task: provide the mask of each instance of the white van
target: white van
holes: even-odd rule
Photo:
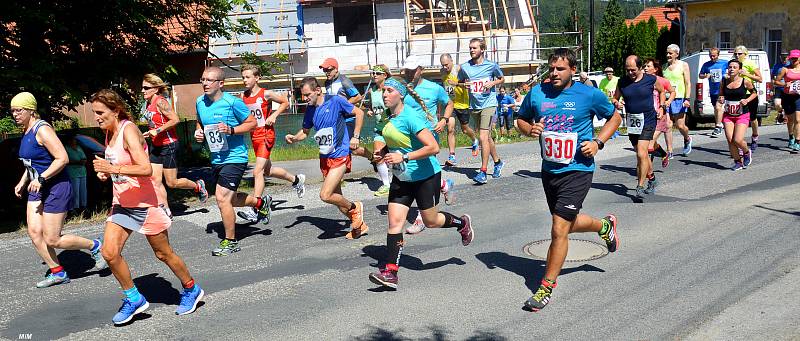
[[[698,74],[703,64],[709,60],[708,51],[702,51],[683,58],[681,59],[687,62],[690,68],[691,82],[694,86],[691,89],[691,94],[690,98],[692,102],[690,109],[690,113],[687,117],[687,125],[691,128],[695,128],[697,123],[714,122],[714,105],[710,102],[708,79],[699,79]],[[749,50],[748,58],[756,63],[759,67],[762,77],[765,81],[755,84],[758,91],[758,117],[764,117],[768,115],[767,96],[768,84],[771,84],[771,80],[770,67],[766,51]],[[720,51],[719,60],[729,60],[733,59],[732,51]]]

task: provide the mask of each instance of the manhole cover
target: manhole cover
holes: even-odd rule
[[[584,262],[602,258],[608,254],[608,250],[606,246],[597,242],[586,240],[574,239],[570,239],[568,252],[566,258],[566,262]],[[537,240],[527,244],[523,248],[523,252],[539,260],[546,260],[551,239]]]

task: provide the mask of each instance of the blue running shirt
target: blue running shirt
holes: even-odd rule
[[[462,64],[458,76],[459,82],[469,81],[470,109],[482,109],[497,106],[496,91],[494,87],[490,88],[483,87],[483,84],[504,76],[498,64],[485,59],[481,64],[473,64],[472,60]]]
[[[596,88],[590,87],[581,83],[573,82],[572,86],[562,91],[555,90],[551,84],[540,84],[531,89],[524,99],[519,112],[519,117],[537,122],[544,117],[545,131],[551,131],[563,133],[577,133],[577,140],[573,149],[574,158],[570,164],[563,164],[542,160],[542,170],[555,174],[571,171],[578,171],[593,172],[595,168],[594,159],[584,156],[580,151],[580,143],[593,139],[593,117],[595,116],[601,119],[607,119],[611,118],[615,110],[603,92]]]
[[[423,117],[415,110],[406,105],[401,113],[390,120],[383,129],[382,134],[391,153],[398,151],[405,154],[423,147],[422,143],[416,136],[418,132],[429,127],[427,120]],[[392,172],[400,180],[407,182],[413,182],[423,180],[441,171],[441,168],[438,161],[434,155],[424,159],[414,160],[409,160],[405,165],[404,171],[402,166],[392,165]]]
[[[414,89],[426,105],[432,117],[429,128],[432,129],[435,125],[439,115],[438,110],[438,105],[446,106],[451,99],[444,88],[436,83],[423,79],[422,79]],[[403,98],[404,107],[404,111],[408,108],[413,112],[417,112],[425,121],[426,115],[424,111],[417,101],[409,94]]]
[[[349,146],[350,138],[345,122],[346,117],[351,116],[354,108],[354,106],[343,97],[339,96],[328,97],[319,107],[308,105],[304,116],[303,129],[309,129],[313,128],[317,132],[313,137],[320,150],[319,158],[336,158],[348,156],[350,152]]]
[[[223,93],[223,96],[218,100],[213,102],[207,96],[203,95],[199,96],[196,101],[196,106],[198,122],[206,129],[206,127],[220,123],[224,123],[232,127],[238,126],[247,119],[250,114],[249,110],[245,104],[240,98],[233,96],[228,93]],[[248,162],[248,150],[243,135],[239,134],[233,135],[226,135],[222,135],[227,141],[227,150],[216,152],[211,152],[211,164],[245,163]]]
[[[699,74],[709,74],[711,75],[707,78],[709,86],[709,96],[715,96],[719,94],[720,84],[723,78],[726,73],[728,61],[719,60],[715,63],[711,61],[705,62],[701,67]]]

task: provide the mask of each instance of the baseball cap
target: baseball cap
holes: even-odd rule
[[[794,49],[796,50],[791,50],[789,54],[789,58],[800,58],[800,50]]]
[[[323,63],[319,65],[320,70],[321,69],[325,69],[334,68],[338,69],[339,65],[337,60],[334,58],[326,58]]]
[[[411,55],[406,58],[406,59],[402,67],[404,69],[416,69],[422,66],[419,57],[415,55]]]

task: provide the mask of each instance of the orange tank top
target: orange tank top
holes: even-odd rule
[[[272,109],[272,102],[265,97],[265,89],[261,88],[255,96],[248,96],[244,93],[242,93],[242,99],[256,120],[257,126],[251,133],[251,138],[262,138],[266,136],[268,130],[272,130],[275,128],[271,126],[266,126],[266,118],[271,115]]]
[[[133,177],[124,175],[112,174],[111,178],[113,185],[113,197],[112,204],[130,208],[137,207],[154,207],[158,206],[158,202],[153,182],[151,177]],[[127,124],[133,124],[127,120],[123,120],[120,125],[118,132],[113,145],[108,144],[108,137],[106,134],[106,140],[105,159],[109,161],[112,165],[119,166],[134,165],[129,151],[124,149],[124,130]],[[146,154],[148,148],[145,142],[143,146]]]

